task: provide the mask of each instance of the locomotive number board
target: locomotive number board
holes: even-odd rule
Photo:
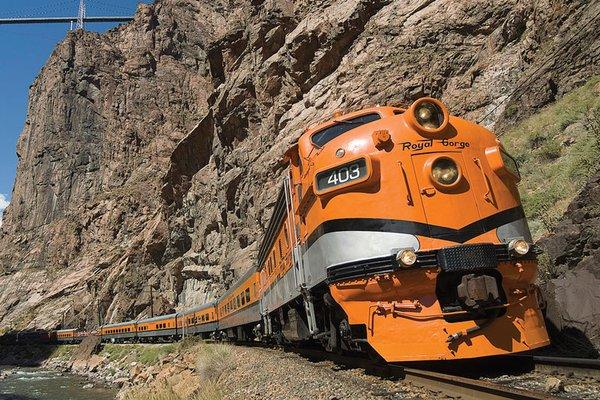
[[[367,161],[363,158],[361,158],[345,164],[343,164],[321,172],[317,174],[316,178],[317,192],[324,192],[339,186],[345,186],[352,182],[362,180],[367,177],[368,173]]]

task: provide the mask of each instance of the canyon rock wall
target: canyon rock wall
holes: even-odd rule
[[[600,4],[581,1],[538,0],[526,3],[506,0],[458,2],[447,0],[250,0],[244,1],[162,0],[151,6],[140,6],[133,22],[103,35],[73,31],[59,44],[30,90],[29,115],[18,145],[19,165],[11,204],[6,212],[0,240],[0,325],[17,327],[96,326],[99,320],[112,321],[171,310],[211,299],[253,263],[257,245],[268,220],[283,169],[282,153],[304,130],[340,109],[349,110],[376,104],[405,104],[425,94],[445,100],[451,112],[501,130],[600,73],[599,32],[594,28],[600,9]]]
[[[600,172],[593,177],[569,206],[556,231],[541,240],[539,244],[550,259],[551,277],[545,285],[546,299],[548,303],[547,315],[557,333],[555,345],[567,353],[586,357],[597,356],[600,348]]]

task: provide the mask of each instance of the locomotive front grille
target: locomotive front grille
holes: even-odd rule
[[[474,271],[497,268],[498,260],[495,245],[491,244],[470,244],[438,249],[437,256],[437,264],[442,270],[447,272]]]
[[[507,244],[468,244],[433,250],[423,251],[417,252],[417,258],[416,267],[434,267],[439,266],[444,270],[448,271],[459,270],[470,271],[469,267],[464,264],[475,258],[477,254],[481,254],[484,250],[470,247],[483,246],[487,248],[483,256],[496,260],[495,266],[487,268],[495,268],[499,262],[507,262],[513,260]],[[531,252],[527,256],[519,257],[519,259],[535,259],[536,249],[534,245]],[[448,266],[448,259],[451,259],[450,265],[448,269],[444,268],[444,265]],[[491,249],[493,249],[494,255],[492,255]],[[458,269],[451,269],[454,268],[458,267]]]

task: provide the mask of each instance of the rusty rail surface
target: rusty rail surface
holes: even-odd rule
[[[513,388],[489,382],[458,376],[423,370],[408,368],[402,368],[405,375],[405,380],[414,384],[441,391],[465,399],[497,400],[502,399],[529,400],[538,399],[558,399],[551,395],[543,393]]]

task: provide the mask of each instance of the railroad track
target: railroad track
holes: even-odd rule
[[[505,399],[524,400],[559,399],[557,397],[544,393],[513,388],[506,386],[486,381],[450,374],[415,368],[406,367],[399,365],[381,364],[368,359],[347,356],[329,353],[322,350],[308,348],[284,348],[285,351],[289,351],[314,360],[329,361],[346,367],[364,369],[368,373],[388,378],[399,378],[414,385],[441,392],[453,397],[468,400],[496,400]]]
[[[549,372],[563,374],[572,373],[578,376],[584,376],[600,378],[600,359],[586,359],[578,358],[556,357],[548,356],[516,355],[511,357],[522,360],[529,363],[538,371],[545,373]]]

